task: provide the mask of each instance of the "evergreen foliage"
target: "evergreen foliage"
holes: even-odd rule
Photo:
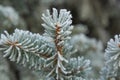
[[[27,31],[16,29],[15,30],[13,34],[9,34],[6,30],[0,37],[0,50],[2,53],[3,57],[7,58],[11,61],[13,61],[27,67],[39,72],[39,73],[43,74],[44,72],[44,76],[41,76],[43,80],[94,80],[89,78],[88,73],[90,72],[91,68],[91,61],[87,59],[78,55],[76,56],[72,56],[77,53],[78,53],[77,48],[80,52],[84,53],[87,49],[88,52],[85,53],[87,53],[92,51],[93,54],[94,50],[96,52],[100,52],[101,50],[101,46],[102,46],[101,42],[97,42],[94,40],[87,38],[82,34],[75,36],[71,38],[70,34],[72,33],[73,28],[72,23],[72,19],[71,21],[72,16],[69,11],[65,10],[67,9],[62,9],[58,12],[54,7],[52,10],[52,15],[48,9],[43,15],[42,13],[42,20],[45,22],[41,25],[45,28],[44,33],[44,34],[41,35],[37,33],[34,33]],[[120,46],[120,35],[116,35],[114,39],[116,40],[112,39],[108,42],[107,48],[105,51],[105,57],[106,61],[105,66],[101,71],[101,76],[99,80],[106,80],[119,79],[120,63],[120,58],[119,60],[120,54],[119,50]],[[77,46],[76,46],[79,41],[81,41],[81,45]],[[81,47],[79,49],[79,46],[83,46]],[[79,39],[76,38],[79,37]],[[91,44],[94,43],[96,44]],[[97,46],[95,45],[98,44]]]
[[[49,10],[47,10],[45,14],[42,14],[42,18],[44,22],[42,25],[45,29],[45,33],[43,35],[32,33],[28,31],[18,30],[20,29],[15,29],[14,33],[10,35],[9,34],[7,31],[4,31],[4,34],[1,34],[0,45],[1,46],[0,49],[3,53],[3,57],[6,57],[12,61],[14,61],[17,63],[23,64],[24,65],[28,67],[37,70],[41,70],[39,71],[44,72],[47,74],[45,78],[48,79],[52,79],[61,80],[68,79],[76,80],[76,77],[81,79],[81,77],[86,78],[86,76],[83,76],[81,75],[92,68],[89,68],[90,64],[90,61],[88,60],[84,60],[84,57],[72,58],[66,56],[72,54],[77,50],[72,51],[73,49],[69,42],[71,31],[73,28],[72,24],[71,26],[72,21],[71,19],[72,17],[70,13],[70,11],[68,11],[65,9],[61,9],[59,13],[58,12],[55,8],[53,8],[53,12],[52,15],[51,15]]]

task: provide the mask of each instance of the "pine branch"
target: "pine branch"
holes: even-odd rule
[[[74,58],[70,58],[72,53],[75,53],[76,51],[71,44],[69,40],[71,39],[70,35],[73,28],[72,23],[70,11],[68,11],[65,9],[61,9],[59,13],[58,12],[55,8],[53,8],[53,12],[52,15],[51,15],[49,10],[46,11],[46,14],[44,14],[43,13],[42,18],[44,22],[42,25],[45,29],[45,32],[42,37],[40,34],[34,34],[28,31],[25,31],[16,29],[14,33],[11,35],[6,31],[5,30],[5,34],[1,34],[0,45],[0,51],[4,52],[3,53],[3,56],[8,58],[12,61],[28,66],[30,68],[37,69],[35,70],[40,70],[41,73],[46,72],[45,74],[47,74],[46,79],[63,80],[67,80],[71,79],[74,80],[78,79],[73,77],[77,76],[75,77],[81,77],[86,71],[90,70],[90,61],[88,60],[84,60],[84,58],[82,57]],[[68,56],[69,54],[69,57],[65,57]]]
[[[53,48],[54,47],[50,46],[50,42],[49,44],[46,38],[45,40],[45,37],[43,37],[38,34],[32,34],[31,32],[27,31],[20,30],[16,29],[14,33],[11,35],[10,36],[6,30],[5,33],[6,34],[1,34],[0,47],[1,45],[0,50],[4,51],[3,52],[3,56],[6,57],[7,57],[12,61],[17,61],[15,62],[20,63],[25,65],[29,65],[30,69],[31,68],[41,69],[43,67],[43,63],[45,62],[44,58],[47,58],[53,55],[50,53],[54,52]]]
[[[119,73],[120,69],[120,45],[119,47],[120,41],[120,35],[115,35],[114,39],[110,39],[110,41],[108,41],[107,46],[107,48],[105,50],[105,56],[104,54],[106,62],[105,63],[105,67],[102,68],[101,72],[101,76],[100,80],[119,80],[119,75],[120,77]]]
[[[46,33],[45,35],[51,36],[53,38],[55,45],[56,52],[54,56],[52,56],[53,61],[51,63],[55,66],[56,66],[51,72],[48,76],[49,76],[54,73],[58,74],[56,75],[56,79],[59,80],[60,78],[60,74],[62,73],[66,74],[67,72],[66,73],[66,69],[63,65],[63,62],[68,63],[68,61],[64,58],[63,53],[63,45],[65,41],[69,39],[69,34],[71,34],[71,30],[73,29],[73,26],[71,26],[71,22],[72,22],[71,18],[72,18],[70,13],[68,10],[68,13],[65,9],[61,9],[60,12],[59,16],[58,13],[56,9],[54,7],[53,9],[53,13],[51,16],[49,10],[47,10],[46,15],[44,13],[42,19],[44,20],[45,24],[42,24],[45,29],[45,33]],[[51,58],[50,59],[51,61]]]
[[[110,39],[110,40],[107,45],[107,47],[105,51],[106,67],[107,66],[109,70],[109,75],[110,73],[109,77],[113,76],[111,77],[115,76],[113,77],[119,76],[120,66],[120,45],[119,47],[120,43],[120,35],[115,35],[115,39]]]
[[[77,58],[71,58],[69,62],[69,66],[70,65],[72,69],[71,74],[74,75],[79,74],[80,76],[81,72],[83,76],[80,77],[87,77],[84,75],[87,75],[87,72],[91,70],[90,64],[91,64],[90,60],[85,60],[84,57],[79,57]]]

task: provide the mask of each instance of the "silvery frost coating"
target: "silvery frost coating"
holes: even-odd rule
[[[57,37],[60,38],[61,37],[63,39],[67,39],[68,38],[69,40],[69,36],[67,35],[71,34],[71,31],[73,28],[72,24],[71,26],[72,21],[72,19],[71,21],[72,15],[71,16],[70,11],[68,11],[65,9],[61,9],[59,13],[58,12],[55,8],[53,8],[53,12],[52,15],[51,15],[49,10],[47,10],[45,14],[42,14],[42,18],[45,23],[42,24],[42,25],[45,29],[45,34],[54,38],[56,34],[55,33],[56,27],[57,25],[60,29],[59,34],[61,34]]]
[[[10,59],[10,60],[20,64],[22,64],[30,68],[37,70],[39,70],[40,73],[44,73],[44,75],[47,75],[42,79],[47,80],[71,80],[76,80],[80,77],[81,77],[80,80],[82,80],[82,78],[86,78],[88,76],[81,76],[91,69],[89,66],[90,66],[90,61],[88,60],[86,60],[82,57],[75,58],[77,57],[71,58],[71,56],[70,55],[76,52],[76,51],[71,44],[69,40],[72,37],[68,36],[71,34],[71,31],[73,28],[72,24],[71,26],[72,21],[71,19],[72,17],[70,13],[70,11],[68,11],[65,9],[61,9],[59,13],[54,7],[53,10],[52,15],[48,9],[45,14],[42,15],[42,18],[44,22],[42,25],[45,29],[45,33],[42,35],[34,33],[28,32],[30,31],[25,31],[17,29],[15,29],[14,33],[10,35],[7,31],[4,31],[4,34],[1,34],[0,45],[0,51],[2,51],[3,55],[3,57],[6,57]],[[41,78],[43,77],[42,75]],[[68,56],[69,54],[69,58]]]
[[[73,69],[74,69],[73,74],[75,73],[79,75],[82,73],[82,77],[86,77],[89,72],[91,69],[90,64],[91,64],[90,60],[85,60],[84,57],[79,57],[77,58],[71,58],[69,62],[69,63]],[[77,77],[76,75],[75,79]]]
[[[113,77],[119,76],[120,66],[120,35],[115,35],[114,39],[110,39],[110,40],[107,45],[107,50],[106,48],[105,53],[106,65],[109,70],[108,74],[110,77],[113,76],[111,77],[115,76]]]
[[[50,42],[46,40],[48,39],[45,39],[45,37],[43,37],[38,34],[32,34],[31,32],[27,31],[26,31],[15,29],[15,32],[11,35],[9,35],[7,31],[4,31],[5,34],[1,34],[0,46],[1,46],[0,50],[4,51],[3,52],[3,57],[8,57],[11,61],[15,61],[16,62],[24,65],[28,65],[30,68],[39,69],[39,71],[44,64],[45,60],[42,58],[39,57],[46,54],[49,55],[54,51],[52,48],[53,47],[47,44],[51,44],[47,42]]]
[[[109,76],[108,77],[108,72],[109,72],[108,68],[106,66],[102,68],[100,74],[101,74],[100,79],[101,80],[107,80]]]
[[[100,70],[102,66],[103,67],[104,66],[103,63],[104,65],[103,60],[104,60],[103,55],[104,51],[103,53],[103,46],[101,41],[95,40],[97,39],[87,37],[85,34],[81,33],[73,36],[72,36],[71,40],[70,40],[72,44],[73,46],[74,44],[74,48],[77,49],[77,53],[75,54],[73,54],[73,56],[77,56],[82,55],[90,59],[92,64],[93,70],[91,72],[90,76],[94,77],[98,76],[99,72],[96,70]]]

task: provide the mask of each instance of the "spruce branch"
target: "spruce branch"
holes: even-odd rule
[[[32,34],[31,32],[27,31],[20,30],[16,29],[14,33],[12,35],[8,35],[10,34],[6,31],[5,32],[4,30],[5,34],[1,34],[0,46],[1,46],[0,50],[2,50],[3,54],[4,57],[8,57],[11,61],[17,61],[15,62],[20,63],[25,65],[29,65],[31,69],[33,66],[34,68],[39,69],[38,67],[39,67],[43,66],[42,62],[43,63],[45,62],[44,58],[47,58],[53,54],[51,54],[54,50],[53,51],[52,46],[47,45],[49,44],[46,38],[46,41],[44,38],[46,37],[43,37],[38,34]]]
[[[3,53],[3,57],[7,57],[8,58],[12,61],[22,64],[34,69],[39,70],[40,70],[41,73],[46,72],[47,76],[46,77],[47,80],[51,79],[58,80],[66,80],[73,79],[71,80],[75,80],[79,79],[74,77],[80,77],[78,78],[82,79],[82,77],[86,78],[81,75],[85,73],[92,68],[88,67],[90,66],[90,61],[88,60],[86,60],[82,57],[75,58],[71,58],[71,54],[75,53],[76,51],[71,44],[70,41],[71,38],[70,35],[72,32],[73,26],[71,25],[72,23],[70,11],[68,11],[65,9],[61,9],[59,13],[58,12],[54,7],[53,10],[52,15],[51,15],[49,10],[47,10],[45,14],[42,14],[42,18],[44,22],[42,25],[45,29],[45,33],[42,35],[34,33],[28,32],[30,31],[25,31],[17,29],[16,29],[14,33],[10,35],[7,31],[4,31],[4,34],[1,34],[0,45],[0,51],[4,52]],[[69,56],[69,57],[66,56],[70,55]]]
[[[106,51],[105,49],[105,53],[106,65],[105,65],[107,68],[107,76],[108,80],[112,78],[116,78],[114,79],[119,78],[120,74],[119,76],[120,66],[120,35],[115,35],[114,39],[110,39],[110,41],[108,41]]]
[[[90,64],[91,64],[90,60],[85,60],[84,57],[79,57],[77,58],[71,58],[69,62],[69,64],[71,67],[72,68],[71,73],[72,75],[76,76],[76,73],[78,75],[79,74],[80,76],[81,72],[83,76],[80,77],[87,77],[84,75],[88,75],[87,74],[91,69]]]
[[[69,40],[69,34],[71,34],[71,30],[73,29],[73,26],[71,26],[72,21],[71,19],[72,17],[69,11],[68,12],[64,9],[60,10],[60,13],[58,17],[58,13],[56,9],[54,7],[53,9],[53,13],[51,16],[49,10],[47,10],[46,14],[47,12],[46,17],[44,13],[42,18],[46,24],[42,24],[45,29],[46,35],[51,36],[54,40],[55,45],[56,49],[56,54],[51,58],[55,58],[53,60],[56,62],[52,64],[57,66],[55,67],[56,68],[51,71],[51,74],[47,75],[49,76],[54,72],[57,74],[56,77],[57,80],[59,79],[60,73],[65,74],[70,73],[68,72],[67,72],[65,67],[63,66],[63,62],[68,63],[68,61],[64,58],[63,53],[63,45],[65,41],[67,41],[68,38]],[[49,29],[48,27],[47,29],[48,25],[50,25]],[[54,33],[51,33],[52,32]]]
[[[104,51],[106,51],[105,55],[106,59],[106,64],[111,64],[111,68],[112,68],[114,72],[113,73],[117,75],[118,72],[117,72],[120,66],[120,57],[119,59],[120,53],[120,46],[119,48],[120,41],[120,37],[119,39],[120,35],[116,35],[115,38],[116,39],[110,39],[109,43],[108,41],[107,49]]]

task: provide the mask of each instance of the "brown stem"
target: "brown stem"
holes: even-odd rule
[[[13,47],[17,47],[16,46],[22,49],[23,50],[24,50],[20,45],[16,45],[18,44],[18,41],[13,42],[9,41],[8,40],[6,45],[12,45]],[[38,55],[44,58],[48,58],[52,56],[45,54],[41,54],[36,52],[35,54],[40,54]]]
[[[59,51],[62,56],[62,48],[64,48],[60,45],[57,44],[61,41],[63,41],[61,39],[57,39],[60,34],[59,35],[60,29],[60,28],[59,24],[56,24],[56,31],[55,42],[54,40],[55,44],[55,45],[57,49],[57,51]]]
[[[9,41],[7,41],[7,45],[12,45],[13,47],[17,46],[18,47],[22,47],[17,45],[18,43],[18,41],[13,42]]]
[[[58,37],[60,34],[58,33],[62,30],[59,29],[61,29],[59,25],[60,24],[56,24],[55,39],[54,41],[57,51],[58,52],[60,52],[58,54],[62,55],[62,50],[63,46],[59,45],[57,44],[62,41],[59,37],[59,40]],[[61,73],[62,72],[60,68],[58,68],[59,73]],[[57,65],[57,60],[58,60],[57,58],[54,64],[55,65]],[[58,57],[59,56],[55,57],[58,58]],[[60,79],[55,79],[58,80]],[[62,61],[61,60],[61,62],[62,62]]]

